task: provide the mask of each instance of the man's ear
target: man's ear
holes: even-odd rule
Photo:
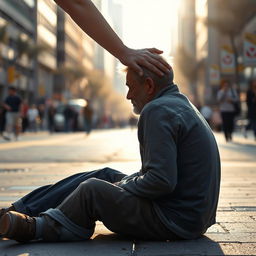
[[[156,90],[154,82],[152,79],[153,78],[147,77],[145,81],[145,84],[148,95],[151,95],[155,93],[155,88]]]

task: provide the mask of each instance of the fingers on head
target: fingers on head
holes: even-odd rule
[[[163,52],[163,51],[156,48],[148,48],[147,50],[152,53],[158,54],[162,54]]]

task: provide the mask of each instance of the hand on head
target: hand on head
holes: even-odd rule
[[[159,55],[164,52],[155,48],[151,48],[139,49],[138,50],[127,48],[125,52],[119,57],[119,59],[122,63],[123,64],[131,68],[140,75],[142,75],[143,71],[140,66],[143,66],[161,76],[170,71],[171,70],[171,66]]]

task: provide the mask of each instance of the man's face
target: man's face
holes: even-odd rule
[[[147,87],[145,83],[146,82],[142,83],[137,79],[136,78],[136,74],[133,72],[135,71],[128,70],[126,77],[126,85],[128,86],[128,90],[126,98],[129,100],[131,100],[131,102],[133,105],[133,110],[135,114],[140,114],[143,108],[150,100],[150,96],[147,90]]]
[[[9,91],[9,95],[13,95],[11,96],[15,95],[16,91],[12,89],[9,89],[8,93]]]

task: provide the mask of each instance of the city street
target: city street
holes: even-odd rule
[[[102,223],[98,223],[93,239],[87,242],[67,243],[40,243],[20,244],[10,240],[0,240],[0,256],[6,256],[21,255],[25,256],[36,255],[110,255],[164,256],[173,255],[256,255],[256,144],[251,133],[246,140],[240,133],[234,133],[234,139],[232,143],[225,143],[222,133],[215,134],[219,146],[222,162],[222,172],[221,191],[217,216],[217,223],[208,230],[202,238],[190,241],[166,242],[148,242],[127,240],[111,233],[104,227]],[[68,134],[60,133],[50,135],[45,132],[25,134],[18,141],[6,142],[0,138],[0,207],[6,207],[19,198],[39,186],[55,182],[62,178],[77,172],[93,170],[108,166],[130,174],[140,169],[140,163],[139,146],[137,140],[136,130],[128,129],[95,130],[88,138],[84,133],[72,133]]]

